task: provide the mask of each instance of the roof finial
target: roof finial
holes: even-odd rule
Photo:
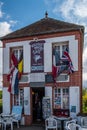
[[[48,12],[46,10],[45,14],[45,18],[48,18]]]

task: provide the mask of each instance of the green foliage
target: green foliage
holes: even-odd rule
[[[0,90],[0,99],[2,99],[2,90]]]
[[[87,113],[87,88],[83,88],[83,90],[82,95],[83,93],[82,97],[83,105],[83,110],[82,108],[83,112],[83,113]]]

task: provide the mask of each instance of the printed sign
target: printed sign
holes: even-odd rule
[[[46,76],[45,74],[45,82],[48,83],[53,83],[54,82],[53,77],[51,74],[47,74]]]
[[[71,106],[71,112],[76,112],[76,106]]]
[[[46,42],[44,41],[34,41],[30,43],[31,47],[31,72],[43,72],[44,70],[44,44],[42,44]]]

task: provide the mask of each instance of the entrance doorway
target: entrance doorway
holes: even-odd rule
[[[42,100],[44,96],[45,91],[44,93],[44,87],[35,87],[33,88],[32,89],[32,106],[33,110],[32,108],[33,112],[33,124],[34,122],[37,123],[38,121],[42,121],[43,119],[42,115],[43,117],[42,109]]]

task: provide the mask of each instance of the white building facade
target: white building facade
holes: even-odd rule
[[[37,34],[33,32],[34,34],[29,36],[25,35],[24,37],[20,35],[16,36],[18,37],[12,36],[15,32],[14,31],[12,35],[10,34],[5,37],[2,38],[3,46],[3,112],[8,113],[10,113],[13,105],[23,105],[22,121],[21,123],[25,125],[30,124],[32,124],[36,119],[37,121],[38,117],[42,120],[43,118],[43,98],[45,97],[49,97],[50,101],[50,114],[53,114],[57,116],[73,116],[73,114],[77,114],[77,113],[81,112],[82,108],[81,109],[82,103],[82,71],[82,60],[83,38],[83,32],[84,28],[81,26],[75,25],[73,28],[72,24],[69,25],[71,25],[68,30],[68,22],[67,25],[66,32],[64,27],[62,30],[64,31],[59,30],[57,31],[53,31],[55,30],[54,25],[54,21],[56,21],[52,19],[53,25],[52,26],[54,30],[49,30],[47,33],[47,29],[44,33],[39,32]],[[12,94],[7,91],[8,87],[8,82],[6,77],[7,77],[10,68],[11,60],[11,52],[14,51],[17,58],[20,54],[20,50],[24,51],[23,52],[23,71],[21,79],[19,82],[19,92],[17,96],[16,96]],[[56,47],[59,52],[61,58],[63,52],[63,48],[68,47],[69,51],[69,55],[73,64],[74,72],[69,74],[68,74],[66,70],[60,73],[56,78],[56,82],[55,83],[53,78],[52,71],[52,67],[53,65],[57,66],[55,62],[56,62],[53,54],[53,48]],[[42,23],[42,32],[43,32],[44,25],[43,27],[43,21],[47,22],[52,20],[50,18],[45,18],[38,22],[37,28],[40,28],[40,23]],[[41,111],[38,115],[37,111],[35,102],[38,102],[39,100],[40,102],[41,107]],[[35,22],[32,26],[36,25],[36,23]],[[20,34],[23,32],[20,29]],[[46,25],[47,27],[51,25]],[[39,97],[38,101],[37,100],[38,96]]]

